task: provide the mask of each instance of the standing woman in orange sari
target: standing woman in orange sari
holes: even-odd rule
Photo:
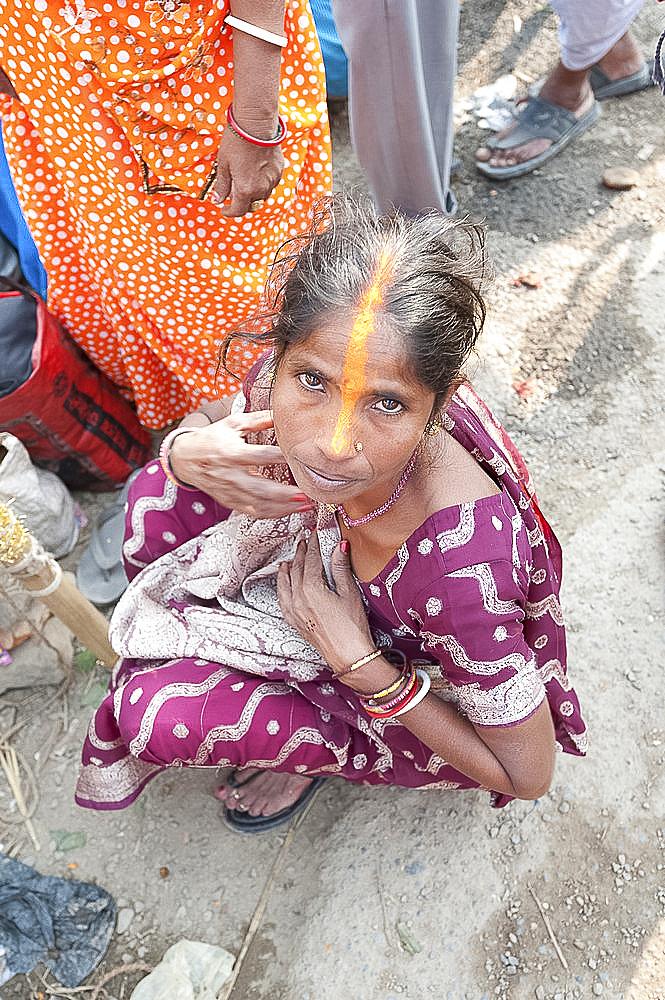
[[[307,0],[14,0],[0,0],[0,64],[18,96],[0,93],[0,113],[7,156],[19,198],[49,277],[49,304],[95,363],[131,396],[146,427],[162,428],[205,400],[228,393],[235,386],[216,374],[217,348],[226,331],[255,308],[277,246],[306,228],[310,202],[330,190],[331,172],[323,64]]]

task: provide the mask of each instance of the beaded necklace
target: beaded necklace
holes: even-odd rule
[[[394,491],[387,501],[379,507],[360,518],[356,519],[349,518],[342,505],[332,505],[334,510],[339,513],[346,527],[350,528],[362,525],[383,514],[393,505],[398,498],[414,466],[419,449],[418,446],[414,451]]]

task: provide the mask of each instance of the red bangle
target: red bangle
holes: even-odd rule
[[[393,717],[402,711],[415,697],[420,689],[417,683],[410,688],[408,695],[401,700],[394,708],[384,712],[379,712],[364,706],[366,712],[371,718],[388,719]]]
[[[228,125],[232,132],[249,143],[262,147],[275,147],[281,145],[287,134],[287,130],[286,125],[282,117],[278,115],[278,130],[277,134],[273,139],[263,140],[256,137],[245,131],[236,121],[232,109],[232,103],[227,108],[226,116]]]
[[[374,699],[361,697],[364,707],[371,713],[379,714],[382,716],[386,715],[391,709],[400,707],[405,702],[413,687],[417,682],[417,677],[415,669],[410,664],[410,674],[401,676],[402,687],[394,697],[389,701],[378,704]]]

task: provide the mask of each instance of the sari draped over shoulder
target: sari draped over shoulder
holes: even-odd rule
[[[225,332],[256,308],[269,266],[280,243],[306,229],[311,202],[331,190],[331,166],[323,65],[307,0],[287,1],[279,110],[289,130],[282,148],[287,165],[281,182],[259,212],[237,219],[225,219],[206,196],[213,182],[217,150],[234,90],[232,31],[224,22],[229,0],[127,0],[122,5],[80,0],[0,0],[0,64],[12,81],[21,103],[0,95],[0,111],[7,156],[19,199],[49,277],[49,305],[99,367],[134,398],[140,418],[148,427],[163,427],[201,402],[238,387],[229,376],[217,372],[217,351]],[[248,369],[257,354],[248,346],[243,359]]]

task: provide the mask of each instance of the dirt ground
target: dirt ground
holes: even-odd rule
[[[586,760],[560,757],[551,791],[542,799],[493,811],[485,794],[360,788],[329,780],[295,828],[244,839],[222,826],[212,771],[175,771],[154,781],[137,804],[122,813],[96,814],[75,807],[73,797],[80,747],[103,670],[77,676],[65,694],[50,686],[0,698],[0,734],[18,720],[25,723],[14,741],[37,774],[38,804],[33,818],[39,851],[21,824],[9,824],[11,797],[0,776],[0,842],[40,871],[99,883],[115,896],[120,916],[110,951],[83,991],[47,989],[39,973],[17,977],[0,989],[5,1000],[42,997],[127,998],[145,971],[159,961],[167,947],[183,937],[221,945],[235,955],[247,944],[231,1000],[488,1000],[498,998],[665,1000],[665,720],[662,713],[665,624],[665,567],[663,481],[665,466],[665,210],[665,99],[655,90],[604,103],[601,120],[551,163],[528,177],[494,186],[475,172],[472,153],[483,137],[463,101],[480,86],[511,70],[536,81],[557,58],[556,21],[548,7],[532,0],[467,0],[462,9],[456,151],[464,163],[455,185],[461,213],[486,220],[497,278],[489,295],[489,317],[473,379],[520,446],[535,477],[542,506],[565,547],[563,602],[568,624],[571,672],[590,728],[591,748]],[[350,149],[345,111],[333,117],[335,186],[363,185],[363,177]],[[665,9],[648,0],[635,28],[649,56],[665,23]],[[639,184],[627,192],[610,191],[600,183],[604,168],[621,164],[639,171]],[[85,835],[84,846],[57,851],[53,830]],[[79,495],[92,522],[110,497]],[[64,564],[73,567],[89,536],[89,528]],[[104,973],[125,968],[96,993]],[[531,288],[513,279],[531,273]],[[258,906],[261,920],[249,925]]]

